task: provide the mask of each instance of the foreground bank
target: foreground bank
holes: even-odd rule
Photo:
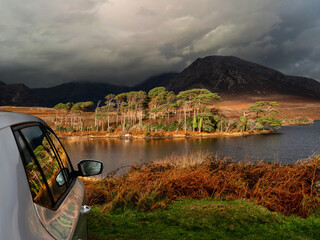
[[[83,179],[86,185],[90,204],[97,204],[103,206],[103,212],[109,212],[121,207],[136,207],[140,210],[147,211],[159,208],[166,208],[167,204],[177,199],[190,198],[224,199],[228,200],[247,199],[255,203],[266,207],[270,210],[287,215],[294,214],[305,218],[315,211],[320,213],[320,156],[313,156],[309,160],[290,165],[283,165],[279,163],[251,162],[235,162],[226,157],[222,157],[198,153],[187,156],[177,156],[165,161],[158,161],[137,166],[133,166],[130,171],[121,176],[110,175],[102,180]]]
[[[228,201],[185,199],[168,205],[167,209],[157,209],[153,211],[143,212],[133,208],[125,209],[119,209],[108,214],[101,213],[101,207],[94,207],[89,219],[89,239],[101,240],[108,239],[197,239],[258,239],[262,240],[279,239],[319,239],[320,233],[320,215],[313,215],[305,219],[295,216],[288,217],[278,213],[272,212],[262,206],[256,205],[245,200]]]
[[[220,158],[209,155],[195,154],[186,158],[178,157],[172,161],[160,161],[134,167],[124,175],[116,177],[112,175],[102,180],[84,179],[89,197],[89,203],[95,206],[89,222],[91,239],[240,239],[318,239],[320,231],[320,156],[313,156],[307,161],[289,165],[274,164],[261,162],[255,163],[236,163],[227,158]]]

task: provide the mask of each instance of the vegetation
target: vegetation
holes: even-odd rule
[[[276,163],[240,163],[234,162],[227,158],[220,158],[211,155],[207,156],[199,153],[189,156],[169,158],[165,161],[151,163],[137,167],[132,167],[128,173],[119,177],[111,177],[98,181],[85,181],[89,197],[90,204],[97,204],[102,206],[103,212],[110,212],[118,209],[135,207],[143,212],[159,208],[166,208],[168,203],[177,199],[190,198],[199,198],[225,200],[247,199],[255,203],[266,207],[270,210],[287,215],[294,214],[298,216],[305,217],[314,212],[319,212],[320,188],[320,156],[314,156],[309,161],[297,163],[293,165],[283,165]]]
[[[283,125],[309,125],[313,124],[314,120],[306,117],[297,117],[295,118],[287,118],[283,120]]]
[[[119,177],[109,176],[101,180],[84,180],[89,196],[89,204],[94,205],[92,214],[89,218],[89,233],[92,239],[318,239],[320,232],[320,210],[319,206],[320,194],[320,156],[315,156],[304,162],[298,162],[293,165],[283,165],[276,163],[236,163],[227,158],[223,158],[198,153],[191,156],[172,157],[165,160],[134,167],[126,174]]]
[[[58,120],[58,116],[57,119],[56,130],[59,131],[63,131],[68,129],[68,130],[72,132],[77,130],[78,131],[83,131],[85,130],[82,117],[81,118],[81,113],[87,111],[93,106],[93,102],[89,101],[87,102],[81,102],[75,103],[71,102],[65,103],[67,104],[61,103],[58,104],[53,108],[61,112],[65,115]],[[69,128],[66,127],[69,126]]]
[[[93,106],[93,102],[65,103],[67,104],[59,103],[54,107],[58,112],[62,112],[64,116],[56,119],[56,131],[107,131],[111,133],[115,131],[130,133],[137,131],[143,131],[146,136],[153,132],[164,131],[182,131],[186,134],[189,132],[219,132],[266,130],[277,130],[281,125],[281,121],[277,117],[280,111],[276,102],[260,101],[250,107],[240,119],[226,119],[215,105],[215,101],[221,101],[221,96],[206,89],[193,89],[179,92],[176,96],[174,92],[167,91],[164,87],[157,87],[152,89],[147,93],[143,91],[133,91],[116,95],[110,94],[105,97],[105,105],[100,106],[101,101],[96,106],[94,116],[94,123],[84,125],[81,113],[90,110]]]
[[[269,128],[273,128],[277,129],[280,128],[281,124],[281,120],[275,117],[280,114],[279,113],[279,105],[275,102],[262,101],[258,101],[253,105],[249,108],[252,112],[256,113],[255,121],[261,126],[257,128],[265,128],[265,127]]]
[[[293,216],[288,217],[281,214],[272,212],[263,207],[244,200],[239,200],[233,201],[184,199],[169,205],[167,209],[159,209],[149,212],[142,212],[133,208],[114,211],[108,214],[101,213],[101,207],[94,206],[88,220],[89,239],[166,239],[255,239],[267,240],[272,239],[318,239],[320,234],[320,215],[314,215],[305,219],[299,217]]]

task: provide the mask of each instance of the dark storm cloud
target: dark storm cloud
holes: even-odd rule
[[[320,41],[319,20],[320,4],[316,1],[310,1],[306,2],[298,2],[294,4],[291,4],[282,10],[280,14],[282,21],[276,28],[269,33],[272,48],[264,54],[257,56],[252,56],[253,59],[274,68],[289,74],[307,76],[320,80],[320,73],[319,69],[320,57],[319,53]]]
[[[122,0],[58,0],[54,1],[42,0],[0,0],[0,80],[8,83],[21,82],[33,87],[50,86],[70,81],[103,81],[116,84],[132,85],[152,75],[173,71],[180,71],[197,58],[215,54],[222,55],[233,55],[277,69],[285,73],[312,77],[320,80],[320,5],[316,0],[303,1],[297,0],[232,0],[228,1],[208,0],[165,0],[161,1],[139,0],[134,1]]]

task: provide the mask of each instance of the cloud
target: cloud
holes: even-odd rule
[[[224,25],[220,25],[206,34],[200,39],[194,42],[193,47],[194,51],[197,52],[212,50],[217,50],[228,47],[233,46],[238,46],[242,44],[249,43],[256,41],[262,37],[270,32],[275,26],[281,22],[281,19],[277,15],[270,13],[262,13],[258,14],[254,13],[235,23]]]
[[[234,55],[272,67],[287,73],[313,77],[320,79],[319,49],[320,3],[314,0],[302,3],[298,0],[254,0],[232,0],[223,2],[216,0],[165,0],[161,1],[147,0],[78,0],[62,1],[26,0],[22,2],[17,0],[1,0],[0,15],[0,80],[8,83],[22,82],[32,87],[49,86],[71,81],[101,81],[117,84],[132,85],[152,75],[173,71],[180,71],[197,58],[215,54],[226,55]]]
[[[283,47],[285,54],[291,56],[291,61],[288,67],[288,71],[292,74],[298,74],[301,72],[305,72],[307,77],[312,77],[320,79],[320,26],[317,26],[306,30],[302,32],[294,38],[286,41],[283,43]]]
[[[139,11],[137,13],[138,15],[147,16],[155,16],[156,14],[157,13],[147,8],[143,7],[141,7]]]

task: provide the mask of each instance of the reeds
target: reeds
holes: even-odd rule
[[[87,188],[90,204],[99,204],[104,206],[103,211],[107,212],[120,207],[134,206],[141,210],[148,211],[158,207],[166,208],[168,202],[176,199],[189,198],[228,199],[226,200],[248,199],[269,209],[287,215],[294,214],[305,218],[313,212],[319,212],[320,180],[320,156],[313,156],[308,161],[298,162],[293,165],[282,165],[278,163],[269,163],[259,162],[255,163],[245,162],[240,163],[232,161],[230,158],[198,153],[184,156],[172,156],[162,161],[157,161],[139,166],[133,166],[128,173],[122,176],[106,178],[98,181],[84,180]]]

